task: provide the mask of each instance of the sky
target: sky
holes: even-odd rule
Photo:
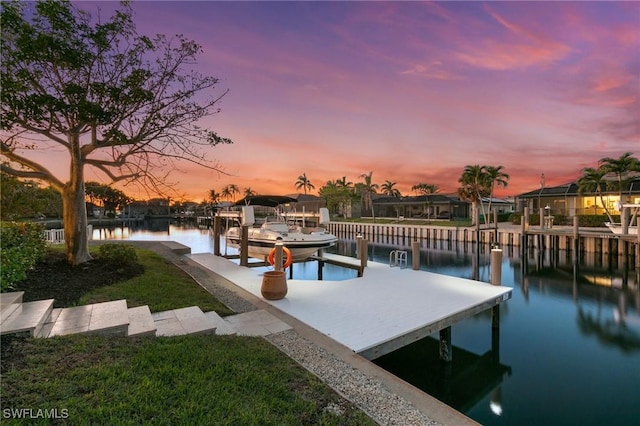
[[[181,34],[201,44],[203,51],[194,67],[201,72],[219,78],[218,93],[228,90],[219,105],[221,112],[200,123],[235,142],[231,145],[217,146],[207,152],[207,158],[221,164],[223,174],[185,164],[170,175],[184,199],[205,200],[210,189],[220,190],[229,183],[265,194],[300,193],[294,183],[304,172],[317,190],[329,180],[344,178],[357,184],[362,174],[372,172],[373,183],[394,182],[403,195],[412,195],[411,186],[420,183],[437,184],[443,193],[455,193],[465,165],[501,165],[510,178],[507,188],[499,188],[496,195],[504,197],[538,189],[543,172],[548,187],[576,180],[584,167],[595,167],[602,157],[618,157],[629,151],[640,157],[640,2],[181,2],[137,1],[132,4],[139,34]],[[118,3],[76,2],[80,8],[93,12],[101,6],[103,16],[118,7]],[[144,199],[147,193],[128,187],[129,194]],[[87,180],[100,180],[100,176],[87,172]]]

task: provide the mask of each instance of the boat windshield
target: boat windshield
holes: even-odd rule
[[[265,222],[261,227],[262,229],[266,229],[271,230],[276,232],[285,233],[289,232],[289,228],[287,224],[283,222]]]

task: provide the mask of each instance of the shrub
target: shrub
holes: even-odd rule
[[[4,292],[11,289],[15,283],[25,279],[27,271],[33,267],[38,261],[43,259],[46,251],[46,241],[44,235],[44,228],[41,224],[33,223],[2,223],[0,230],[0,291]]]
[[[104,244],[99,246],[98,251],[99,256],[113,266],[129,266],[138,263],[137,253],[133,246],[124,244],[113,244]]]

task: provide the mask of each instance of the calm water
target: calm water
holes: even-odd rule
[[[490,313],[478,315],[452,327],[454,350],[452,364],[440,363],[436,335],[375,360],[377,364],[459,410],[484,425],[640,425],[640,292],[635,271],[627,272],[622,260],[588,256],[576,269],[566,253],[530,253],[523,262],[517,252],[505,248],[502,266],[502,284],[513,288],[512,299],[501,305],[500,334],[492,334]],[[422,268],[437,273],[489,281],[489,253],[474,254],[472,247],[425,242],[421,243]],[[213,252],[213,244],[208,231],[171,225],[167,222],[155,221],[132,228],[94,229],[94,238],[99,239],[175,240],[191,247],[193,253]],[[409,249],[410,241],[384,239],[369,246],[369,258],[388,263],[389,251],[399,247]],[[356,272],[328,265],[324,269],[325,279],[342,279],[354,277]],[[313,264],[295,265],[293,277],[313,279],[318,268]],[[343,238],[335,248],[335,253],[355,255],[355,241]]]

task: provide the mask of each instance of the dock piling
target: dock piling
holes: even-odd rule
[[[242,225],[241,230],[241,235],[240,258],[240,266],[248,266],[248,235],[249,225]]]
[[[216,215],[217,216],[214,216],[213,228],[214,240],[214,255],[219,256],[221,255],[220,244],[220,236],[221,220],[220,216]]]
[[[412,244],[412,269],[415,270],[419,270],[420,268],[420,245],[419,241],[413,241]]]
[[[452,353],[451,330],[451,325],[439,331],[439,356],[442,361],[449,363],[452,361]]]
[[[279,241],[275,243],[275,247],[274,264],[274,270],[277,271],[281,271],[283,270],[282,265],[283,267],[283,252],[284,254],[283,246],[284,248],[282,241]]]

